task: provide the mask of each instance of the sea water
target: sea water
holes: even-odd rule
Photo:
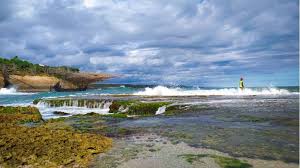
[[[157,115],[153,116],[130,119],[105,120],[106,124],[113,130],[124,129],[145,132],[149,132],[170,138],[174,142],[184,142],[191,146],[212,148],[232,155],[236,155],[253,158],[268,158],[277,160],[282,159],[298,163],[299,143],[299,131],[297,123],[299,122],[299,87],[277,87],[247,88],[242,91],[237,88],[212,88],[177,86],[142,86],[115,85],[111,86],[100,86],[96,88],[80,92],[44,92],[30,93],[18,92],[13,88],[0,90],[0,105],[4,105],[25,106],[29,105],[36,106],[40,111],[44,119],[63,117],[52,112],[59,111],[70,113],[66,116],[95,112],[107,115],[111,101],[106,97],[113,97],[109,95],[124,95],[144,100],[171,101],[181,105],[183,108],[188,107],[193,107],[184,112],[173,115],[164,115],[167,106],[159,107],[156,112]],[[56,99],[62,97],[66,97],[73,102],[54,107],[49,103],[41,101],[37,105],[33,105],[33,100],[39,98]],[[83,117],[78,121],[85,120],[89,128],[99,128],[98,120]],[[99,99],[92,106],[87,103],[80,103],[75,99],[89,100],[95,100]]]
[[[28,92],[17,92],[16,88],[0,88],[0,105],[5,106],[24,106],[33,105],[33,101],[33,100],[43,98],[56,98],[67,97],[71,98],[74,97],[78,98],[83,97],[100,97],[107,95],[124,95],[147,96],[153,96],[166,97],[167,100],[170,97],[186,97],[181,100],[186,101],[187,104],[192,103],[211,103],[223,101],[224,102],[234,102],[238,103],[240,97],[251,96],[256,96],[256,99],[280,98],[282,97],[295,99],[299,99],[299,87],[272,87],[250,88],[245,88],[243,91],[238,88],[215,88],[199,87],[177,86],[152,86],[134,85],[136,86],[128,85],[99,85],[95,88],[84,91],[58,92],[34,92],[36,93]],[[50,107],[45,104],[34,105],[39,108],[44,118],[60,117],[56,115],[51,115],[55,111],[60,111],[68,113],[71,115],[76,114],[83,114],[91,112],[95,112],[103,114],[107,114],[109,110],[109,105],[108,101],[106,105],[100,108],[93,108],[72,106],[54,107]],[[209,99],[201,99],[193,100],[188,97],[190,96],[213,96]],[[160,114],[163,111],[158,109]]]

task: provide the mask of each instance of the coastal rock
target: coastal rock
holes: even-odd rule
[[[23,76],[17,75],[10,75],[9,77],[9,81],[11,85],[13,85],[17,87],[19,91],[48,91],[52,89],[55,85],[59,83],[61,89],[70,90],[76,90],[78,87],[70,82],[63,80],[53,76],[33,76],[27,75]]]
[[[0,58],[0,88],[14,86],[20,91],[52,91],[50,90],[61,91],[86,90],[89,84],[99,81],[114,77],[113,75],[105,74],[94,73],[80,72],[78,68],[64,66],[60,66],[56,67],[38,64],[34,64],[27,61],[21,59],[17,56],[10,59]]]
[[[42,122],[42,119],[39,110],[35,107],[20,107],[0,106],[0,167],[78,167],[88,167],[89,163],[95,156],[95,154],[106,152],[112,145],[112,140],[104,136],[95,134],[76,132],[69,126],[60,119],[54,120],[54,119]]]
[[[0,123],[9,123],[28,122],[38,122],[42,121],[42,117],[38,109],[35,107],[27,106],[29,107],[16,107],[4,106],[0,106]]]
[[[59,111],[54,111],[53,114],[64,116],[68,115],[70,114],[65,112]]]
[[[82,90],[88,89],[87,88],[90,83],[110,78],[111,77],[110,75],[102,74],[77,73],[72,74],[74,73],[63,76],[64,79],[61,79],[55,76],[45,75],[23,75],[25,76],[17,75],[9,75],[8,81],[10,85],[16,86],[19,92],[20,91],[48,91],[52,90],[61,91]],[[3,76],[0,76],[0,87],[4,87],[5,82]]]
[[[63,80],[60,79],[55,85],[50,86],[50,90],[61,91],[76,90],[82,90],[81,88],[70,82]]]
[[[17,75],[10,75],[8,80],[11,85],[16,86],[19,91],[49,91],[54,86],[59,83],[61,87],[61,89],[67,89],[65,90],[71,89],[76,90],[78,87],[70,82],[63,80],[53,76],[37,76],[39,75],[33,76],[27,75],[23,76]]]
[[[0,77],[0,88],[4,87],[5,84],[4,79],[4,78],[1,74]]]
[[[17,75],[10,75],[9,78],[9,83],[17,87],[19,91],[49,91],[52,85],[53,86],[60,81],[59,80],[59,79],[55,77],[51,76],[33,76],[27,75],[23,76]]]

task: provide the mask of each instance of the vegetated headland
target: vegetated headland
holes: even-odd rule
[[[34,64],[25,60],[21,60],[17,55],[11,59],[0,58],[0,88],[14,86],[16,86],[19,91],[48,91],[52,90],[59,91],[63,91],[86,90],[90,84],[95,82],[100,81],[114,77],[114,75],[101,73],[96,73],[82,72],[77,68],[65,66],[60,66],[56,67],[39,64]]]

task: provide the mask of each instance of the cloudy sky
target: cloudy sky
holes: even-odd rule
[[[0,53],[2,57],[10,58],[16,55],[33,62],[51,65],[66,65],[78,67],[83,71],[90,71],[120,74],[121,77],[108,82],[156,84],[178,84],[208,86],[236,86],[240,76],[244,76],[246,86],[298,85],[299,73],[299,59],[298,55],[299,45],[299,4],[297,0],[144,0],[6,0],[0,0]]]

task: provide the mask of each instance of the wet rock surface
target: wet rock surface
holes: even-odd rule
[[[298,135],[299,120],[298,116],[299,106],[298,98],[275,97],[271,98],[247,96],[238,98],[222,96],[206,97],[166,97],[117,95],[119,96],[103,96],[101,97],[91,96],[86,99],[82,97],[78,101],[76,97],[70,99],[60,98],[52,102],[52,106],[70,105],[74,106],[74,98],[80,106],[87,106],[93,109],[102,107],[103,101],[111,104],[108,110],[112,109],[111,113],[105,115],[94,113],[47,120],[46,123],[34,125],[34,127],[43,125],[41,129],[50,129],[70,131],[81,134],[96,135],[101,137],[106,136],[114,139],[113,148],[95,159],[92,163],[84,162],[92,167],[195,167],[226,167],[226,165],[237,165],[237,167],[298,167],[299,140]],[[155,111],[162,106],[166,106],[166,111],[160,115],[155,115]],[[131,106],[135,113],[129,114]]]
[[[159,136],[164,137],[173,145],[184,143],[190,147],[197,148],[208,148],[224,152],[233,157],[244,157],[250,160],[267,160],[294,165],[294,163],[298,163],[298,100],[275,99],[261,100],[247,98],[229,101],[221,100],[219,102],[209,103],[205,97],[203,100],[207,102],[194,104],[188,103],[176,105],[176,109],[172,109],[172,115],[164,114],[165,115],[131,117],[117,118],[118,117],[99,115],[100,114],[74,116],[66,119],[66,122],[70,124],[75,129],[86,132],[101,134],[114,138],[117,140],[124,138],[130,138],[138,134],[155,134]],[[145,141],[153,143],[145,145],[148,146],[159,143],[150,138]],[[144,150],[154,154],[158,150],[154,148]],[[141,136],[137,136],[135,140],[141,139]],[[151,101],[155,101],[155,98],[151,97]],[[163,144],[168,144],[164,141]]]
[[[121,139],[115,139],[113,148],[109,152],[101,154],[95,159],[89,167],[94,168],[131,168],[145,167],[148,168],[160,167],[167,168],[194,168],[198,167],[209,168],[224,168],[228,167],[239,168],[259,167],[264,168],[272,168],[276,167],[295,168],[299,165],[292,163],[287,163],[280,161],[265,160],[233,157],[225,153],[210,149],[204,148],[199,148],[192,147],[183,142],[174,144],[168,140],[168,138],[149,133],[146,134],[136,134],[136,135]]]
[[[86,131],[97,132],[101,132],[108,136],[117,137],[131,136],[137,133],[153,133],[167,138],[173,144],[177,144],[183,142],[192,147],[199,147],[215,149],[229,154],[236,157],[244,157],[256,159],[279,160],[289,163],[298,163],[298,121],[298,99],[249,99],[248,97],[243,99],[235,99],[230,101],[221,99],[217,102],[211,103],[205,98],[203,98],[206,102],[198,104],[181,104],[172,115],[164,114],[166,115],[131,118],[103,118],[104,127],[100,129],[94,129],[95,125],[99,126],[95,118],[91,119],[85,118],[89,121],[81,128],[75,123],[76,128]],[[156,98],[151,97],[152,101]]]

